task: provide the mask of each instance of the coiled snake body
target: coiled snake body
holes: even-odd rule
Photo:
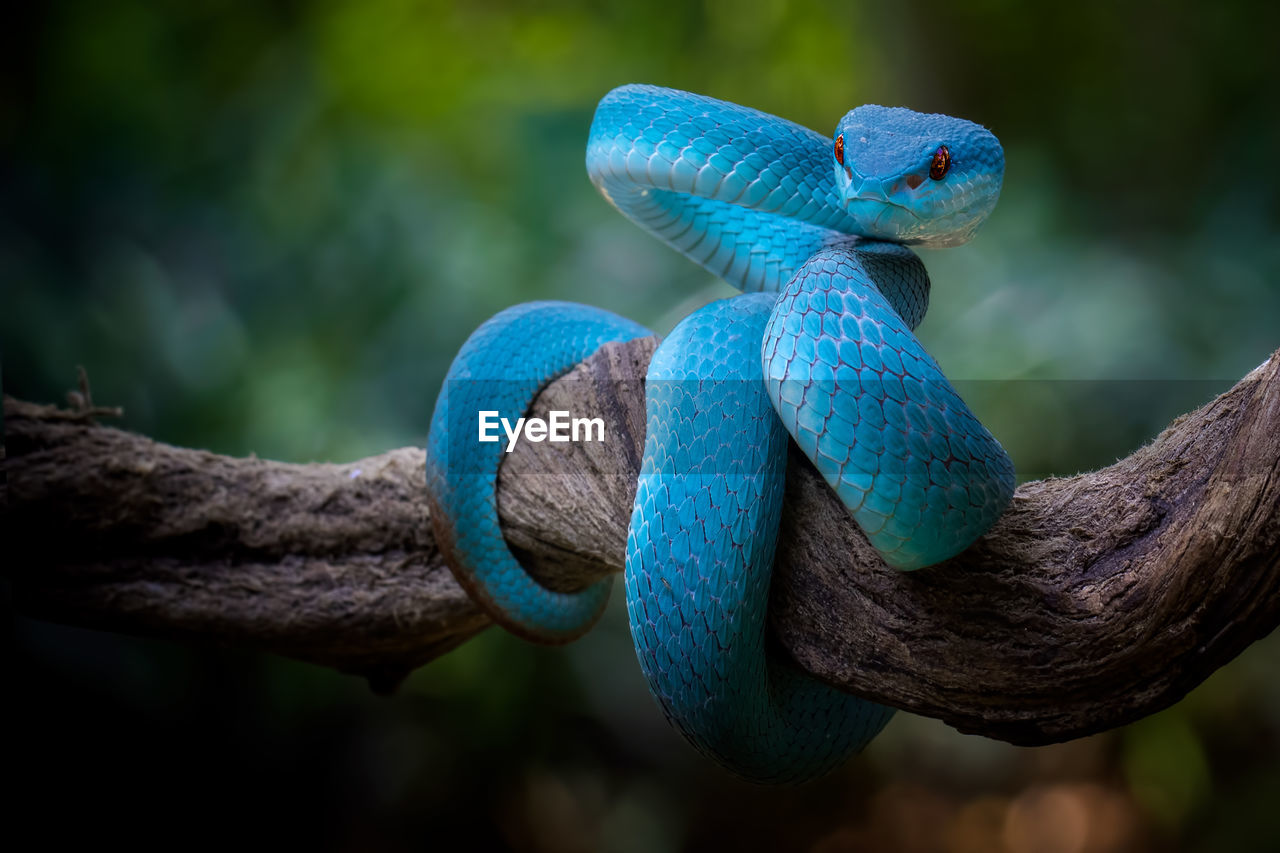
[[[651,86],[624,86],[602,99],[590,130],[586,166],[593,183],[624,215],[747,294],[707,305],[683,320],[660,345],[647,370],[645,451],[627,542],[625,585],[632,634],[643,672],[668,718],[695,746],[740,776],[763,782],[799,781],[827,771],[879,733],[892,711],[814,681],[766,643],[765,612],[781,507],[788,434],[814,463],[888,564],[903,571],[933,565],[959,553],[996,521],[1013,493],[1013,467],[1002,447],[969,411],[912,333],[927,308],[929,282],[922,264],[906,245],[949,246],[966,241],[995,205],[1003,174],[1003,152],[993,135],[970,121],[867,105],[844,116],[832,139],[766,113],[705,97]],[[645,328],[599,309],[545,301],[510,308],[479,327],[457,355],[438,401],[428,440],[427,482],[434,530],[458,579],[498,623],[529,639],[563,643],[590,628],[606,602],[607,581],[572,594],[549,591],[530,578],[510,554],[499,531],[494,490],[502,446],[476,442],[476,413],[488,409],[515,422],[544,385],[607,342],[647,335]]]

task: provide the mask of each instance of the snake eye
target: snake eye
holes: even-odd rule
[[[844,143],[843,134],[841,134],[835,139],[834,150],[834,154],[835,158],[840,165],[844,165]]]
[[[951,156],[948,147],[942,144],[934,153],[930,167],[929,174],[932,179],[936,181],[942,180],[948,172],[952,164]]]

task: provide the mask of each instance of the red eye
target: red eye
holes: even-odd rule
[[[948,172],[952,164],[951,156],[948,147],[942,144],[934,153],[930,167],[929,174],[932,179],[936,181],[942,180]]]
[[[843,133],[836,138],[834,146],[834,152],[835,158],[840,165],[844,165],[844,146]]]

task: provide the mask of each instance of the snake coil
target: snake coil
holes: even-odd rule
[[[597,189],[626,217],[740,290],[741,296],[711,303],[683,320],[660,345],[647,369],[645,449],[627,541],[625,588],[632,635],[643,673],[666,716],[694,746],[740,776],[759,782],[796,782],[827,772],[876,736],[893,711],[821,684],[769,646],[764,617],[782,502],[788,437],[811,459],[888,564],[903,571],[934,565],[962,551],[994,523],[1011,499],[1015,479],[1009,456],[966,406],[913,334],[928,306],[929,278],[910,246],[948,247],[966,242],[994,207],[1003,180],[1003,151],[994,136],[971,121],[866,105],[840,119],[832,139],[760,111],[676,90],[633,84],[612,91],[599,103],[589,135],[586,170]],[[482,410],[513,420],[523,415],[541,387],[608,342],[648,335],[643,327],[606,311],[570,303],[538,302],[503,310],[472,334],[452,364],[434,412],[428,441],[427,486],[435,534],[457,579],[497,622],[532,641],[567,642],[589,629],[608,599],[607,580],[577,593],[554,592],[533,581],[510,553],[498,525],[495,488],[502,447],[476,441],[476,416]]]

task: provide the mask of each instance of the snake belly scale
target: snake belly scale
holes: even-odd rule
[[[809,457],[889,566],[907,571],[937,564],[964,550],[1000,517],[1013,494],[1013,467],[1005,451],[966,406],[913,334],[928,308],[929,278],[910,246],[948,247],[967,241],[995,205],[1003,175],[1003,153],[994,136],[971,121],[868,105],[846,114],[830,138],[761,111],[677,90],[631,84],[610,92],[597,107],[587,145],[587,171],[594,185],[626,217],[745,293],[709,304],[683,320],[656,350],[647,372],[645,449],[627,541],[625,583],[628,614],[641,669],[665,714],[693,745],[744,779],[793,783],[827,772],[876,736],[893,712],[815,681],[770,644],[765,618],[790,439]],[[608,596],[607,581],[573,594],[547,590],[526,574],[501,539],[494,492],[502,448],[478,444],[474,427],[479,409],[522,416],[541,387],[607,342],[649,334],[630,320],[587,306],[543,301],[509,308],[479,327],[455,358],[437,403],[428,439],[427,486],[435,535],[459,581],[494,620],[527,639],[565,643],[591,628]]]

